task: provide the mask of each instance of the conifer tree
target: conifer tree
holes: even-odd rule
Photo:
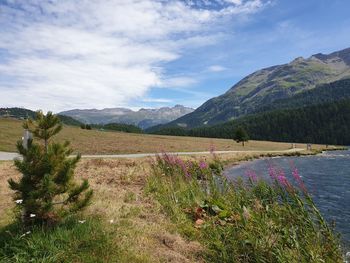
[[[244,128],[240,127],[238,127],[234,132],[234,134],[233,139],[238,143],[242,142],[242,145],[245,146],[245,142],[249,140],[249,137],[247,133]]]
[[[61,131],[62,126],[58,117],[49,111],[45,116],[42,111],[37,111],[35,120],[30,119],[25,121],[23,127],[33,133],[34,139],[29,139],[25,147],[21,141],[17,141],[17,149],[23,158],[15,160],[15,165],[17,169],[22,175],[18,181],[11,179],[8,181],[11,189],[15,191],[15,199],[22,211],[22,220],[24,224],[54,224],[66,216],[82,209],[89,204],[92,197],[93,191],[89,189],[89,183],[85,179],[81,184],[77,184],[74,180],[74,170],[81,157],[80,154],[70,157],[73,151],[69,146],[69,142],[59,143],[49,141],[52,137]],[[40,142],[34,142],[35,139]]]

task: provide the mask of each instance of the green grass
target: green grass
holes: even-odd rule
[[[148,260],[141,255],[136,255],[132,253],[126,247],[119,247],[115,237],[118,236],[117,230],[107,225],[104,225],[99,218],[88,218],[84,223],[80,223],[76,218],[67,219],[64,223],[52,228],[34,227],[30,229],[24,229],[17,223],[12,224],[5,227],[0,230],[0,262],[36,262],[40,263],[59,262],[82,262],[86,263],[105,262],[148,262]],[[24,234],[30,231],[27,235]]]
[[[272,184],[259,180],[251,179],[246,182],[238,181],[233,184],[226,181],[220,174],[222,166],[217,159],[208,167],[204,162],[200,165],[195,162],[184,162],[175,157],[164,155],[153,165],[154,173],[149,179],[146,191],[157,199],[162,206],[165,212],[177,226],[178,231],[184,236],[192,240],[197,240],[207,248],[204,257],[207,262],[302,262],[342,262],[339,239],[325,221],[301,183],[299,188],[294,187],[286,177],[288,183],[284,184],[282,179],[276,181]],[[279,176],[284,176],[283,172],[273,167]]]

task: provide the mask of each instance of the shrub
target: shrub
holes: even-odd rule
[[[247,179],[239,179],[233,183],[229,182],[222,176],[217,174],[217,169],[209,169],[218,165],[200,164],[193,161],[188,161],[184,164],[176,157],[165,154],[157,157],[153,167],[153,175],[148,178],[147,192],[153,194],[178,227],[179,232],[191,239],[197,239],[208,248],[204,257],[209,262],[342,262],[339,240],[325,221],[313,202],[295,168],[291,179],[286,176],[282,170],[271,166],[269,170],[272,183],[261,180],[250,170],[247,174]]]
[[[10,188],[15,191],[15,200],[21,211],[22,222],[27,225],[32,224],[54,224],[62,218],[68,215],[84,208],[90,202],[93,192],[89,188],[89,184],[86,179],[80,184],[74,183],[74,170],[78,161],[80,160],[80,155],[71,158],[72,151],[69,147],[69,141],[63,144],[50,142],[51,137],[57,134],[63,128],[58,117],[49,112],[45,116],[41,111],[37,111],[35,120],[27,120],[24,124],[24,128],[29,130],[35,138],[42,142],[36,143],[31,139],[28,142],[26,148],[20,140],[17,144],[18,152],[23,156],[22,160],[18,159],[15,160],[15,166],[22,175],[18,182],[10,178],[9,183]]]

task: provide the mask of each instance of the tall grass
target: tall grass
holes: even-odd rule
[[[124,247],[120,243],[121,238],[116,228],[103,223],[102,219],[90,217],[85,220],[77,220],[77,218],[69,218],[60,224],[52,228],[35,226],[37,227],[24,228],[18,223],[14,223],[0,230],[0,262],[6,262],[10,263],[17,262],[25,263],[32,262],[42,263],[71,262],[96,263],[115,262],[151,262],[148,258],[143,255],[138,255],[128,248]]]
[[[210,165],[205,162],[184,161],[174,156],[164,154],[159,156],[153,165],[153,175],[148,179],[147,192],[154,195],[166,212],[176,224],[180,233],[190,239],[198,240],[207,248],[207,252],[202,256],[209,262],[342,262],[339,239],[325,221],[309,195],[296,169],[294,169],[292,178],[287,178],[283,171],[275,167],[270,167],[269,171],[272,183],[261,180],[253,173],[249,171],[247,180],[238,180],[231,184],[221,175],[222,167],[220,162],[216,157]]]

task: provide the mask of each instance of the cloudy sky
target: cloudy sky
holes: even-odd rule
[[[350,47],[350,15],[350,1],[342,0],[164,0],[0,0],[0,107],[18,106],[33,109],[51,110],[55,112],[76,108],[129,107],[133,108],[169,106],[180,104],[197,107],[210,98],[221,94],[246,75],[260,68],[287,62],[298,56],[306,57],[319,52],[327,53],[344,48]]]

